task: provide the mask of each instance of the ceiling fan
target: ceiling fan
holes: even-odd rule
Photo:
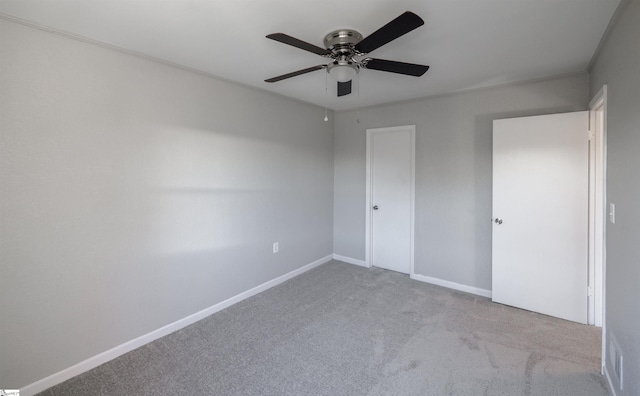
[[[351,93],[353,77],[357,75],[360,69],[369,69],[420,77],[428,70],[429,66],[372,58],[357,59],[354,57],[361,57],[415,29],[423,25],[424,21],[417,14],[407,11],[365,38],[357,31],[344,29],[331,32],[324,39],[325,49],[282,33],[267,34],[267,38],[311,52],[333,60],[325,65],[319,65],[285,74],[265,80],[265,82],[272,83],[318,70],[326,69],[331,76],[338,81],[337,96],[344,96]]]

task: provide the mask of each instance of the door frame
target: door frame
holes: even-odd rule
[[[603,291],[604,245],[606,192],[605,188],[606,178],[606,93],[606,84],[589,103],[589,128],[590,132],[589,159],[589,278],[589,299],[588,324],[601,327],[603,320]],[[601,123],[597,123],[599,114],[601,118]]]
[[[371,268],[373,265],[372,224],[372,217],[373,213],[372,206],[372,170],[373,166],[372,143],[373,135],[377,133],[382,133],[394,131],[403,131],[409,133],[411,138],[410,195],[410,276],[415,275],[414,263],[415,237],[415,145],[416,125],[399,126],[382,128],[372,128],[366,130],[366,188],[365,211],[365,266]]]
[[[606,323],[605,319],[606,311],[606,226],[607,222],[606,215],[607,198],[606,194],[607,156],[607,86],[605,83],[589,103],[589,121],[591,142],[590,147],[590,184],[589,197],[590,201],[589,222],[589,287],[593,288],[595,296],[589,296],[589,324],[602,327],[602,370],[604,370],[606,355]],[[597,112],[601,112],[602,120],[601,124],[595,123]]]

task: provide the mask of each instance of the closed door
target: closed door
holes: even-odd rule
[[[387,128],[368,130],[368,145],[370,180],[370,200],[368,209],[370,218],[370,264],[374,266],[408,274],[411,272],[413,253],[413,188],[415,127],[410,125],[405,127]]]
[[[561,114],[498,120],[493,123],[493,278],[492,295],[493,301],[585,324],[587,319],[588,219],[588,112]]]

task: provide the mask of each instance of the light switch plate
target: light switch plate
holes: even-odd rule
[[[609,218],[610,222],[613,224],[615,224],[615,205],[614,203],[610,203]]]

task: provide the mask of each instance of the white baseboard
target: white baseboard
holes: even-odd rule
[[[24,387],[20,391],[20,396],[31,396],[96,367],[157,339],[181,329],[230,306],[264,291],[284,282],[331,260],[334,255],[329,255],[283,275],[198,312],[134,339],[85,360],[77,364]]]
[[[483,289],[440,279],[417,274],[411,274],[410,278],[415,280],[437,285],[485,297],[491,298],[492,294],[491,290]],[[336,254],[333,254],[333,259],[350,264],[369,268],[365,261]]]
[[[617,394],[611,377],[606,366],[607,365],[603,366],[603,370],[605,377],[606,378],[609,390],[613,396],[617,396]]]
[[[368,268],[368,267],[365,261],[335,254],[333,254],[333,259],[336,260],[350,264],[351,264]]]
[[[491,298],[492,294],[491,290],[483,289],[471,286],[461,284],[454,282],[444,280],[437,278],[430,277],[418,274],[411,274],[410,278],[415,280],[424,282],[452,289],[469,293],[477,295],[484,297]]]

